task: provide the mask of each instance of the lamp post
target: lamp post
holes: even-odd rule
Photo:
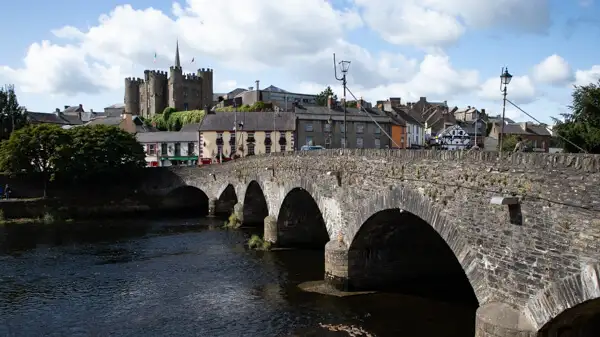
[[[336,64],[335,52],[333,55],[334,67],[334,72],[336,80],[342,81],[343,87],[343,97],[344,103],[343,101],[344,124],[344,132],[343,137],[344,141],[343,144],[343,148],[346,148],[347,132],[347,122],[346,113],[347,115],[346,106],[346,83],[347,85],[346,75],[349,69],[351,62],[343,60]],[[338,77],[337,72],[337,65],[339,64],[342,75],[341,77]]]
[[[328,142],[329,146],[326,148],[330,148],[331,146],[331,129],[333,121],[332,120],[332,116],[330,115],[327,121],[327,123],[329,126],[329,132],[327,136],[328,138]]]
[[[511,82],[512,76],[508,71],[507,68],[503,67],[500,78],[501,80],[500,89],[503,94],[503,100],[502,121],[499,146],[501,147],[499,148],[500,154],[500,158],[502,158],[503,144],[504,137],[505,115],[506,105],[507,89],[507,85]]]

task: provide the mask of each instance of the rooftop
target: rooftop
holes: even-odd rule
[[[213,114],[207,114],[199,125],[198,130],[203,131],[226,131],[233,130],[236,123],[243,123],[243,131],[271,131],[275,128],[277,130],[295,130],[296,126],[295,120],[296,118],[295,114],[290,112],[221,112]]]

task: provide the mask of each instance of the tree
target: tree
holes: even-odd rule
[[[43,180],[44,188],[48,182],[57,179],[70,182],[114,180],[123,177],[131,177],[135,175],[135,170],[145,167],[145,155],[141,144],[136,140],[135,136],[114,126],[100,125],[75,127],[66,131],[57,125],[45,124],[29,125],[14,132],[9,139],[2,145],[0,155],[0,167],[4,172],[27,174],[40,174]]]
[[[57,173],[64,170],[71,156],[70,138],[68,132],[56,125],[48,124],[39,124],[20,129],[13,132],[8,140],[2,145],[2,155],[0,161],[1,168],[5,171],[13,173],[39,173],[42,178],[44,186],[44,197],[46,194],[46,186],[49,181],[54,179]]]
[[[68,175],[74,179],[86,180],[95,179],[100,176],[104,178],[113,178],[131,174],[137,169],[145,167],[145,155],[142,147],[133,134],[129,133],[114,126],[100,125],[77,127],[69,130],[71,137],[72,158],[68,170]]]
[[[18,100],[13,85],[8,85],[0,89],[0,140],[4,140],[8,139],[13,131],[22,128],[26,123],[26,118],[24,109],[19,106]]]
[[[517,137],[514,135],[505,135],[505,136],[502,142],[502,151],[505,152],[513,152],[518,141]]]
[[[336,96],[330,86],[327,86],[324,90],[317,95],[316,100],[317,105],[322,106],[327,106],[327,101],[330,96],[333,96],[334,101],[337,101],[337,94]]]
[[[560,114],[564,120],[554,119],[555,123],[554,130],[561,138],[560,143],[565,152],[580,152],[580,148],[590,153],[600,153],[600,80],[596,83],[591,83],[585,86],[574,86],[574,90],[572,94],[572,103],[570,107],[571,113]]]

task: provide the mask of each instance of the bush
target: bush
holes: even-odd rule
[[[258,250],[267,251],[271,249],[271,243],[265,240],[257,235],[252,235],[248,242],[248,247],[251,249]]]

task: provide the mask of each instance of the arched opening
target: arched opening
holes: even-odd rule
[[[544,337],[595,337],[600,336],[600,299],[594,299],[580,304],[564,311],[542,327],[537,336]]]
[[[478,306],[476,295],[463,269],[453,252],[442,237],[425,221],[412,213],[395,209],[387,209],[374,214],[364,223],[352,241],[348,254],[348,271],[349,287],[353,290],[372,290],[395,291],[406,294],[452,302],[458,302]]]
[[[325,244],[329,241],[329,237],[323,217],[317,204],[309,192],[301,188],[294,188],[288,193],[284,199],[280,209],[277,221],[278,236],[277,241],[280,246],[290,247],[309,248],[324,249]]]
[[[249,183],[244,197],[243,210],[243,223],[247,226],[258,226],[263,225],[265,217],[268,217],[268,206],[263,192],[261,186],[254,180]]]
[[[168,193],[163,199],[161,205],[161,211],[184,216],[204,216],[208,214],[208,209],[209,197],[201,190],[192,186],[181,186]]]
[[[234,188],[232,184],[228,184],[219,197],[216,206],[215,214],[218,216],[223,216],[227,217],[233,213],[234,206],[238,201],[237,195]]]

